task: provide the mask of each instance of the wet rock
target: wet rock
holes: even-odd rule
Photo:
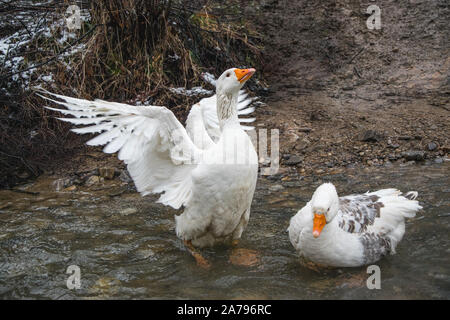
[[[444,162],[445,161],[441,158],[436,158],[434,161],[435,163],[440,164]]]
[[[425,157],[425,153],[424,151],[420,151],[412,150],[413,151],[409,151],[402,153],[402,156],[405,160],[410,161],[423,161]]]
[[[392,167],[393,165],[391,161],[388,160],[384,163],[385,167]]]
[[[429,142],[431,143],[428,143],[427,148],[429,151],[433,151],[437,149],[438,146],[437,143],[433,142]]]
[[[404,141],[412,140],[415,138],[411,136],[406,136],[406,135],[404,136],[398,136],[398,139],[401,140],[406,140]]]
[[[417,162],[413,161],[408,161],[399,165],[402,167],[404,167],[413,165]]]
[[[274,181],[275,180],[279,180],[283,178],[283,174],[275,174],[267,176],[267,179],[270,180]]]
[[[372,130],[368,130],[366,131],[360,135],[359,139],[360,141],[369,142],[377,142],[381,140],[382,140],[382,134],[379,133],[379,132]]]
[[[290,156],[284,163],[286,165],[287,165],[291,166],[296,165],[302,162],[303,160],[303,158],[297,155],[292,155],[294,156]]]
[[[129,174],[126,170],[122,170],[119,176],[119,180],[125,183],[132,183],[132,179]]]
[[[388,156],[388,160],[392,161],[396,160],[400,158],[400,156],[396,154],[389,154]]]
[[[395,149],[399,148],[401,146],[398,144],[388,144],[388,147]]]
[[[392,143],[391,139],[388,139],[387,142],[388,147],[391,148],[396,149],[400,147],[400,145],[395,143],[396,144]]]
[[[126,216],[137,213],[139,211],[135,208],[128,208],[121,210],[120,213],[122,216]]]
[[[101,182],[101,180],[99,176],[94,175],[92,176],[91,176],[86,180],[85,184],[88,188],[89,187],[93,185],[97,184]]]
[[[68,191],[68,192],[77,190],[77,189],[76,185],[72,185],[72,186],[65,188],[64,191]]]
[[[269,190],[273,192],[276,192],[284,189],[284,187],[282,185],[278,184],[274,185],[273,185],[269,187]]]
[[[110,180],[114,178],[115,170],[114,168],[99,168],[99,173],[100,177],[102,177]]]
[[[260,263],[260,253],[254,250],[239,248],[234,248],[230,256],[229,260],[233,265],[250,267],[256,265]]]

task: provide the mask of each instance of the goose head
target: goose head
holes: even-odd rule
[[[251,78],[256,71],[254,68],[245,69],[231,68],[222,73],[222,74],[218,79],[216,83],[216,90],[218,94],[222,94],[226,95],[231,96],[237,95],[239,91],[243,86],[247,80]]]
[[[316,189],[313,195],[311,204],[313,216],[313,235],[315,238],[319,237],[323,229],[327,223],[331,222],[336,215],[339,209],[339,200],[338,195],[336,189],[332,183],[324,183]]]
[[[227,123],[233,125],[239,124],[237,113],[237,108],[239,91],[248,79],[254,74],[256,70],[252,68],[246,69],[231,68],[227,70],[220,76],[216,82],[217,106],[217,113],[220,127],[222,130]]]

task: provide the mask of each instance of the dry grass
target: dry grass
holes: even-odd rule
[[[52,113],[43,108],[44,102],[29,90],[33,85],[40,85],[53,92],[91,99],[96,98],[133,103],[139,100],[170,107],[183,121],[192,102],[189,97],[175,95],[169,91],[169,87],[190,87],[203,84],[200,75],[204,70],[218,75],[227,68],[234,66],[259,66],[261,62],[260,37],[243,17],[241,1],[227,1],[225,6],[221,1],[205,0],[187,1],[102,0],[90,2],[90,21],[83,23],[77,34],[78,39],[70,39],[68,43],[84,44],[83,50],[68,54],[72,48],[57,41],[57,37],[38,37],[32,41],[23,55],[28,65],[40,65],[31,75],[28,88],[22,88],[19,82],[8,89],[8,96],[0,96],[0,186],[10,186],[36,175],[82,150],[85,138],[69,133],[67,125],[55,120]],[[65,1],[56,1],[58,14],[52,16],[61,17],[69,3]],[[53,83],[44,83],[39,75],[53,75]],[[4,74],[0,79],[0,85],[4,86],[11,78]],[[63,33],[64,24],[52,31],[55,35]],[[39,10],[50,10],[46,7]]]

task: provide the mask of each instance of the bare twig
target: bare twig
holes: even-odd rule
[[[18,74],[34,69],[38,68],[51,62],[59,57],[66,51],[82,40],[94,30],[100,24],[98,24],[93,27],[87,32],[70,44],[64,48],[63,49],[62,51],[43,62],[25,69],[23,70],[18,71],[10,73],[1,77],[0,80],[4,80],[16,74]]]

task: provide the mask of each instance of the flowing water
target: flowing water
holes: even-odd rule
[[[142,198],[132,190],[116,181],[107,181],[106,185],[63,192],[52,191],[51,178],[43,177],[31,184],[20,188],[26,192],[0,191],[0,298],[61,299],[114,299],[118,298],[201,299],[325,299],[333,298],[350,299],[450,299],[449,247],[450,203],[449,162],[443,164],[372,169],[368,171],[355,169],[323,177],[307,178],[259,179],[249,224],[238,247],[257,251],[260,258],[258,265],[249,267],[232,265],[229,261],[231,249],[226,246],[203,250],[203,254],[212,264],[210,271],[199,268],[176,235],[174,229],[174,215],[179,212],[155,203],[155,197]],[[407,221],[405,236],[398,246],[396,255],[386,257],[377,264],[381,270],[381,290],[369,290],[365,284],[369,275],[365,267],[314,271],[303,266],[290,243],[286,230],[291,216],[309,200],[314,189],[323,181],[333,181],[341,195],[395,186],[403,191],[417,190],[424,209],[414,218]],[[69,276],[66,272],[69,265],[79,266],[81,273],[81,288],[69,290],[66,283]]]

